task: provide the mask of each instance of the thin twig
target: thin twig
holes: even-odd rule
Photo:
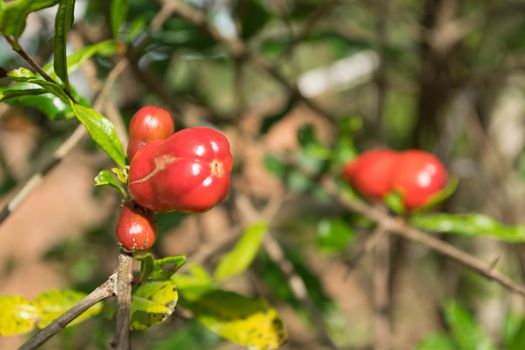
[[[40,65],[22,48],[17,39],[7,35],[4,35],[5,40],[9,43],[12,49],[16,52],[32,67],[47,81],[60,85],[59,83],[55,81],[52,77],[48,75]],[[75,98],[71,94],[68,88],[63,87],[62,89],[67,96],[73,101],[76,102]]]
[[[291,261],[287,258],[285,253],[279,242],[271,236],[271,232],[267,232],[264,237],[262,243],[264,249],[272,260],[286,277],[291,290],[295,297],[306,309],[309,313],[322,339],[330,348],[334,350],[338,348],[331,338],[321,313],[317,308],[308,295],[306,284],[302,278],[296,271]],[[249,197],[238,193],[235,199],[237,208],[240,214],[244,217],[246,222],[252,223],[264,219],[269,221],[278,213],[281,206],[284,201],[282,198],[279,205],[270,203],[266,211],[265,215],[260,215],[253,205]]]
[[[120,350],[129,350],[130,346],[129,339],[129,324],[130,316],[132,269],[133,257],[122,252],[119,256],[119,264],[116,277],[116,288],[115,292],[117,299],[116,331],[114,338],[111,344],[113,349]]]
[[[70,323],[91,307],[114,294],[115,286],[115,281],[116,275],[112,274],[105,282],[94,290],[88,295],[43,329],[37,333],[19,348],[19,350],[32,350],[37,348],[49,339],[65,328]]]
[[[382,227],[378,226],[376,230],[366,238],[366,240],[358,247],[356,252],[351,255],[348,259],[343,260],[343,262],[347,268],[346,275],[347,279],[354,270],[358,265],[362,258],[372,251],[376,245],[386,233]]]
[[[357,212],[381,225],[386,230],[390,233],[395,234],[406,239],[423,245],[453,260],[462,265],[475,271],[481,275],[500,284],[509,290],[525,297],[525,287],[514,282],[507,276],[492,268],[491,265],[445,242],[411,226],[400,218],[396,218],[364,203],[348,197],[342,194],[333,180],[326,178],[322,182],[323,189],[339,200],[341,204],[349,210]]]
[[[389,281],[389,265],[390,243],[388,235],[384,235],[377,243],[375,247],[374,256],[373,285],[374,313],[374,350],[388,350],[390,347],[390,336],[391,332],[390,321],[390,304]],[[380,225],[378,230],[383,230]]]

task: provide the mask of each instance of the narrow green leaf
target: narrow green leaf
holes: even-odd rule
[[[525,225],[508,226],[504,225],[489,217],[477,213],[467,214],[456,214],[436,213],[438,214],[416,215],[410,218],[410,223],[414,226],[426,231],[430,231],[450,234],[454,234],[474,237],[481,236],[486,236],[492,238],[509,242],[525,242]]]
[[[431,196],[427,203],[423,207],[416,210],[414,214],[426,212],[435,207],[439,204],[443,202],[454,194],[457,188],[459,181],[457,177],[453,177],[449,179],[447,185],[443,189]]]
[[[216,334],[233,342],[258,350],[278,349],[287,339],[287,331],[276,310],[271,308],[263,299],[251,298],[227,291],[219,290],[214,290],[202,295],[197,299],[183,305],[193,312],[198,321]]]
[[[115,161],[118,166],[125,167],[126,165],[126,156],[115,129],[111,122],[99,113],[90,108],[70,102],[74,113],[79,120],[86,128],[88,132],[96,143],[101,146],[104,151]]]
[[[21,296],[13,295],[9,296],[0,296],[0,336],[10,336],[29,332],[34,328],[36,319],[38,319],[39,311],[37,307],[33,303]]]
[[[39,328],[43,328],[50,324],[54,320],[73,306],[86,296],[86,294],[71,290],[64,290],[52,289],[54,290],[47,291],[41,294],[34,300],[34,304],[40,309],[40,315],[38,325]],[[100,313],[102,309],[102,303],[97,303],[82,314],[69,324],[68,326],[75,325],[91,317]]]
[[[265,222],[259,222],[246,228],[242,236],[232,250],[223,257],[216,268],[214,276],[219,281],[233,277],[241,273],[248,268],[255,257],[260,246],[262,239],[268,228],[268,224]]]
[[[113,55],[116,50],[116,46],[113,40],[108,40],[84,47],[71,54],[67,58],[67,69],[69,73],[70,73],[77,69],[88,59],[96,55],[104,57],[109,57]],[[57,77],[53,64],[49,64],[44,66],[44,70],[53,78]]]
[[[101,170],[97,175],[94,180],[95,184],[95,186],[99,187],[102,186],[108,186],[113,188],[117,190],[121,194],[123,198],[127,198],[127,193],[121,185],[121,183],[115,179],[111,172],[107,170]]]
[[[0,13],[0,32],[5,35],[12,36],[16,38],[20,37],[24,30],[26,25],[26,19],[29,14],[36,11],[56,5],[59,0],[15,0],[4,4],[1,12]]]
[[[111,23],[113,38],[117,40],[120,38],[120,30],[127,16],[128,8],[128,0],[111,0]]]
[[[445,304],[445,318],[449,326],[454,340],[461,350],[496,350],[491,340],[486,333],[471,315],[462,307],[456,302],[452,301]]]
[[[445,334],[438,333],[430,337],[425,339],[417,345],[417,350],[457,350],[449,336]]]
[[[171,256],[160,259],[156,259],[154,262],[152,272],[150,276],[151,279],[162,280],[169,279],[173,275],[186,263],[187,259],[185,256]]]
[[[63,100],[64,102],[69,103],[70,99],[63,90],[61,86],[55,83],[47,81],[37,77],[33,72],[26,68],[21,67],[11,71],[8,73],[8,77],[13,80],[17,82],[35,84],[40,86],[45,89],[49,92]]]
[[[0,102],[4,102],[4,101],[18,97],[27,96],[32,96],[41,95],[47,93],[47,90],[43,89],[35,88],[31,89],[10,89],[0,90]]]
[[[192,300],[196,299],[205,293],[212,289],[213,283],[211,278],[205,269],[201,265],[195,264],[189,267],[189,271],[185,273],[180,273],[172,275],[171,280],[175,283],[179,290],[181,294],[185,299]]]
[[[174,283],[170,280],[165,281],[147,281],[135,290],[132,296],[130,326],[130,330],[141,330],[164,321],[174,312],[178,299],[178,293]]]
[[[522,350],[525,343],[525,318],[521,318],[520,320],[515,320],[511,328],[508,324],[512,322],[507,319],[513,316],[507,314],[506,330],[505,339],[505,350]]]
[[[67,64],[66,47],[67,49],[67,35],[73,25],[74,17],[75,0],[60,0],[57,14],[55,20],[54,56],[54,69],[59,78],[64,82],[65,89],[70,91]]]

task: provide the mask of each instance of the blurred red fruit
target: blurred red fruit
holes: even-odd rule
[[[399,155],[397,152],[381,149],[373,149],[365,152],[349,163],[344,166],[343,170],[343,174],[346,179],[358,192],[367,197],[378,199],[382,198],[392,190],[392,175],[395,171],[394,167]]]
[[[400,191],[403,196],[405,207],[410,210],[419,208],[427,204],[430,198],[441,190],[446,186],[448,179],[447,172],[440,160],[430,153],[419,150],[408,150],[400,154],[395,165],[395,170],[392,179],[392,189]]]

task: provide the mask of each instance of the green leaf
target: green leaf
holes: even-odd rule
[[[114,177],[110,171],[106,170],[101,170],[98,174],[94,179],[95,185],[97,187],[103,186],[107,186],[112,187],[119,191],[123,198],[127,198],[127,193],[121,185]]]
[[[114,39],[120,39],[120,29],[125,20],[127,16],[128,8],[128,0],[111,0],[111,24],[113,36]]]
[[[140,277],[140,281],[146,281],[146,279],[148,279],[151,274],[153,270],[154,260],[155,260],[152,254],[148,252],[149,253],[138,253],[134,254],[133,258],[141,262]]]
[[[201,265],[195,264],[190,267],[187,273],[180,274],[182,273],[174,274],[170,279],[175,282],[182,296],[186,299],[190,300],[197,299],[201,295],[207,292],[212,288],[213,284],[211,278],[205,269]]]
[[[186,263],[187,259],[185,256],[171,256],[160,259],[156,259],[153,264],[152,271],[150,277],[152,279],[161,280],[165,280],[170,278]]]
[[[29,332],[34,328],[35,322],[38,318],[39,312],[38,308],[31,302],[21,296],[13,295],[9,296],[0,296],[0,336],[10,336]]]
[[[61,86],[53,82],[50,82],[37,77],[35,74],[28,69],[23,67],[12,70],[8,73],[8,77],[16,82],[25,83],[35,84],[40,86],[45,89],[49,92],[58,97],[64,102],[69,103],[70,99],[63,90]]]
[[[435,334],[419,343],[416,350],[457,350],[453,343],[449,336],[445,334]]]
[[[39,95],[28,95],[10,98],[5,101],[7,103],[13,105],[18,105],[30,108],[33,108],[41,112],[51,120],[71,119],[74,115],[69,105],[65,104],[63,100],[50,93]]]
[[[0,102],[18,97],[25,96],[34,96],[41,95],[47,93],[47,90],[38,88],[34,88],[32,89],[10,89],[0,90]]]
[[[175,284],[170,280],[165,281],[148,281],[144,283],[135,290],[132,296],[130,326],[130,330],[141,330],[164,321],[174,312],[178,299],[178,293]]]
[[[320,250],[326,253],[335,253],[342,252],[352,241],[355,235],[353,228],[340,218],[334,219],[321,219],[317,226],[317,242]]]
[[[246,228],[242,236],[232,250],[229,252],[222,258],[217,267],[214,274],[215,279],[221,281],[235,276],[247,269],[255,257],[258,251],[264,235],[268,229],[268,224],[265,222],[258,222]]]
[[[34,304],[40,309],[40,316],[38,324],[38,328],[44,328],[86,296],[86,294],[71,290],[64,290],[52,289],[54,290],[47,291],[41,294],[34,300]],[[82,314],[69,324],[68,327],[79,323],[91,317],[100,313],[102,309],[102,303],[97,303]]]
[[[276,310],[272,308],[262,299],[246,297],[232,292],[220,290],[214,290],[202,295],[196,300],[190,302],[184,305],[192,311],[199,322],[216,334],[231,341],[258,350],[277,349],[287,340],[287,331]]]
[[[27,15],[33,12],[56,5],[59,0],[14,0],[4,4],[1,12],[0,13],[0,32],[5,35],[12,36],[18,39],[25,29]]]
[[[404,203],[403,196],[402,192],[396,191],[390,191],[383,199],[384,203],[395,213],[399,215],[401,215],[405,214],[406,210]]]
[[[445,304],[445,318],[450,329],[454,340],[461,350],[496,350],[491,340],[486,333],[468,312],[456,302],[452,301]]]
[[[115,129],[112,123],[102,115],[90,108],[71,102],[71,106],[76,116],[79,120],[86,128],[88,132],[96,143],[101,146],[104,151],[116,162],[116,164],[122,167],[126,167],[126,156]]]
[[[121,183],[126,184],[127,184],[128,180],[129,172],[129,166],[124,167],[126,168],[112,168],[111,171],[117,178]]]
[[[67,35],[73,25],[74,17],[75,0],[60,0],[59,6],[55,20],[54,56],[54,69],[59,78],[61,79],[64,84],[66,90],[70,91],[67,63],[66,49],[67,45]]]
[[[458,177],[453,177],[449,179],[447,185],[443,189],[431,196],[427,203],[422,207],[413,212],[415,214],[425,212],[435,207],[453,195],[455,192],[459,183]]]
[[[521,318],[521,320],[514,321],[508,320],[513,316],[507,315],[506,329],[505,340],[505,350],[522,350],[525,343],[525,318]],[[509,323],[515,323],[510,327]]]
[[[245,41],[251,38],[261,31],[271,18],[271,15],[262,3],[258,0],[240,0],[235,11],[235,17],[239,18],[241,29],[241,36]]]
[[[410,218],[410,223],[414,226],[423,230],[451,234],[455,234],[474,237],[485,236],[492,238],[509,242],[525,242],[525,225],[507,226],[489,217],[477,213],[465,214],[457,214],[435,213],[437,214],[417,215]]]
[[[67,69],[70,73],[75,70],[79,68],[86,60],[96,55],[105,57],[109,57],[113,55],[116,50],[116,46],[113,40],[107,40],[95,44],[84,47],[75,52],[71,54],[67,57]],[[53,64],[49,64],[44,66],[44,70],[53,78],[57,78]]]

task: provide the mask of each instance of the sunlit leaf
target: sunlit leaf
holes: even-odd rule
[[[115,129],[112,123],[101,114],[90,108],[78,104],[70,103],[73,111],[80,122],[84,125],[94,141],[114,160],[116,164],[122,167],[126,167],[126,156]]]
[[[174,274],[171,278],[172,281],[174,281],[182,296],[186,299],[190,299],[192,300],[197,298],[201,295],[209,291],[213,287],[213,282],[210,276],[204,268],[201,265],[195,264],[190,266],[189,271],[184,273],[180,273]]]
[[[268,224],[265,222],[261,222],[252,225],[246,228],[242,236],[232,250],[223,257],[215,271],[214,277],[218,280],[224,280],[235,276],[247,269],[255,257],[259,249],[262,239],[268,228]]]
[[[120,30],[127,16],[128,8],[128,0],[111,0],[111,26],[113,34],[113,38],[118,39],[120,38]]]
[[[153,264],[153,268],[150,277],[151,279],[162,280],[169,279],[173,275],[186,263],[187,259],[185,256],[171,256],[160,259],[156,259]]]
[[[214,290],[202,295],[196,300],[184,304],[184,306],[191,310],[199,322],[218,335],[231,341],[256,350],[277,349],[287,340],[287,331],[276,310],[272,308],[262,299],[246,297],[229,291]]]
[[[461,350],[496,350],[491,340],[487,334],[470,314],[456,302],[452,301],[446,304],[445,309],[445,318],[450,328],[454,342],[458,345]]]
[[[487,216],[475,213],[467,214],[458,214],[436,213],[437,214],[417,215],[410,218],[410,223],[415,226],[423,230],[428,231],[469,236],[473,237],[482,236],[486,236],[492,238],[509,242],[525,242],[525,225],[519,225],[513,226],[505,225]]]
[[[164,281],[146,281],[133,292],[131,306],[130,330],[141,330],[164,321],[174,312],[178,299],[178,293],[174,283],[169,279]]]
[[[0,31],[5,35],[12,36],[16,38],[20,37],[24,30],[26,25],[26,19],[29,14],[36,11],[53,6],[58,3],[59,0],[14,0],[3,4],[2,10],[0,13]]]
[[[86,296],[86,294],[70,290],[64,290],[52,289],[54,290],[47,291],[39,295],[34,301],[35,306],[39,307],[40,315],[38,325],[39,329],[45,327],[73,306]],[[71,326],[79,323],[91,317],[100,313],[102,309],[102,304],[98,303],[93,306],[74,320],[67,326]]]
[[[0,296],[0,336],[8,336],[26,333],[32,330],[34,327],[39,314],[38,308],[30,301],[20,296],[13,295],[11,296]]]
[[[449,336],[445,334],[435,334],[424,340],[417,345],[417,350],[457,350],[453,343]]]
[[[113,188],[117,190],[121,194],[123,198],[127,198],[127,193],[121,185],[121,183],[115,179],[115,178],[110,171],[106,170],[101,170],[94,179],[95,185],[96,186],[98,187],[103,186],[108,186]]]

